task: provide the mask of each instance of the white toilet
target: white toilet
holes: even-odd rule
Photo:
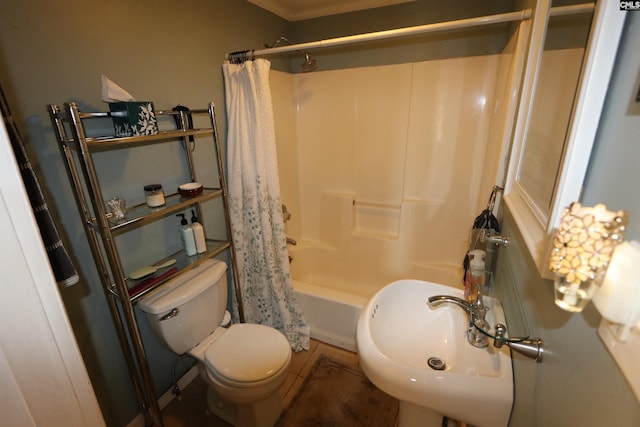
[[[235,324],[228,328],[222,327],[221,323],[228,323],[226,263],[214,259],[204,261],[197,267],[170,281],[141,300],[137,306],[145,313],[153,331],[176,354],[189,354],[196,358],[199,372],[209,385],[207,400],[209,411],[237,427],[272,427],[282,413],[283,401],[279,389],[286,378],[291,358],[291,347],[284,335],[274,328],[255,324]]]

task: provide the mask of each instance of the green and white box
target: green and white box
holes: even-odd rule
[[[116,137],[125,137],[157,134],[158,130],[157,121],[152,102],[139,102],[110,102],[109,107],[113,121]]]

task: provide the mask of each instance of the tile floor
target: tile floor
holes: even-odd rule
[[[163,422],[165,427],[231,427],[231,425],[213,415],[208,415],[206,411],[206,383],[199,376],[182,391],[182,401],[174,400],[162,410]],[[325,354],[349,366],[358,367],[359,362],[356,354],[312,339],[309,351],[293,353],[289,375],[280,389],[284,399],[285,409],[289,406],[304,380],[320,355]]]

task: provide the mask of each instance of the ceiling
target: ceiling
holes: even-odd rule
[[[250,2],[279,16],[289,21],[296,21],[343,13],[415,1],[416,0],[247,0]]]

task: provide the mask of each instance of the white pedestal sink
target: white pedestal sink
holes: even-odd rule
[[[510,352],[506,345],[499,350],[491,345],[484,349],[473,347],[467,340],[468,317],[458,306],[444,304],[431,309],[427,304],[429,296],[448,295],[463,298],[462,289],[416,280],[400,280],[387,285],[372,297],[362,309],[357,326],[357,347],[362,368],[366,375],[378,388],[400,400],[399,427],[440,427],[444,416],[471,424],[476,427],[507,427],[513,401],[513,376]],[[502,307],[497,299],[485,297],[485,304],[489,309],[486,319],[490,325],[505,323]],[[444,370],[433,369],[428,362],[429,358],[436,358],[445,363]]]

